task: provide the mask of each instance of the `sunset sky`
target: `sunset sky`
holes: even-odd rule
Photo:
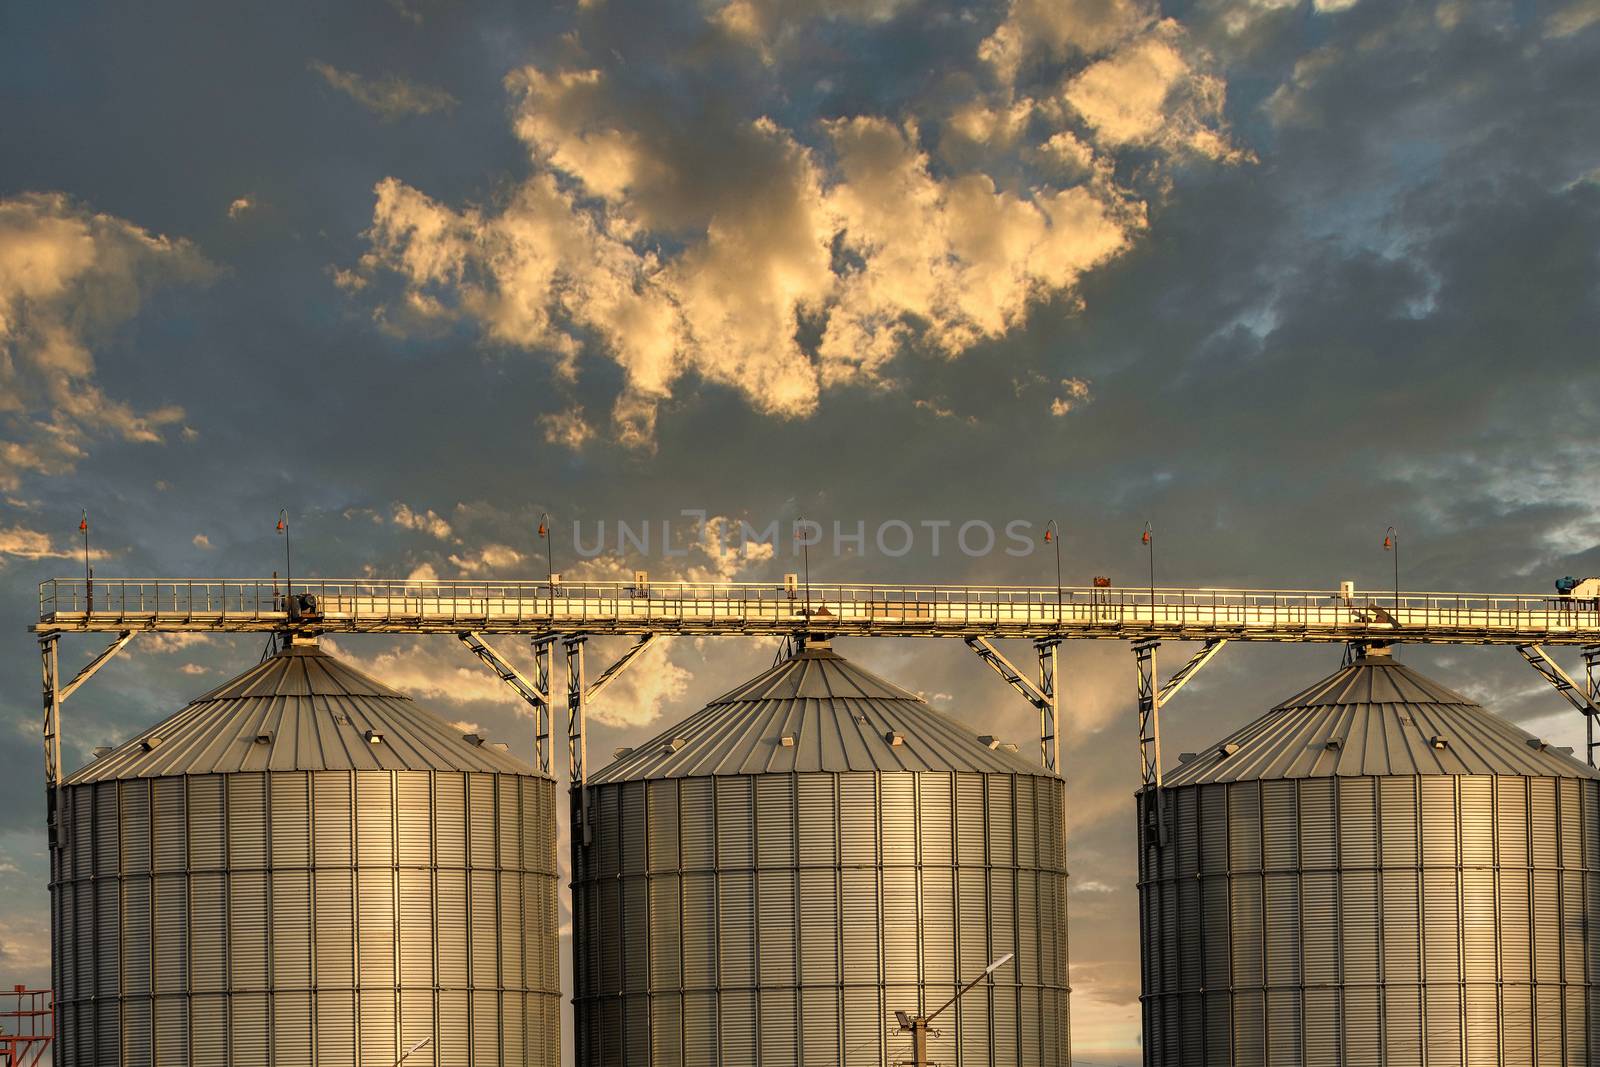
[[[28,626],[40,578],[80,573],[79,512],[88,508],[98,576],[261,576],[284,565],[276,515],[289,509],[297,576],[542,577],[541,513],[553,517],[555,568],[568,576],[776,580],[799,565],[785,536],[773,552],[730,549],[731,533],[809,517],[827,532],[809,560],[813,580],[1054,584],[1054,554],[1037,537],[1057,519],[1067,583],[1146,581],[1142,524],[1153,524],[1160,584],[1305,589],[1389,587],[1385,526],[1401,531],[1401,583],[1411,589],[1547,592],[1556,576],[1600,574],[1600,1],[1025,0],[971,6],[931,0],[581,0],[551,5],[412,0],[317,4],[11,4],[0,10],[0,588],[9,635],[0,665],[0,983],[49,981],[37,658]],[[1064,652],[1076,1055],[1095,1064],[1134,1064],[1140,1055],[1132,794],[1138,783],[1132,656],[1104,642]],[[68,769],[257,660],[261,639],[141,638],[65,706]],[[595,707],[591,752],[638,742],[771,662],[770,642],[689,638],[660,642]],[[523,706],[451,639],[338,638],[338,653],[450,717],[532,753]],[[1338,647],[1231,646],[1169,709],[1167,751],[1199,747],[1339,665]],[[986,732],[1035,740],[1031,711],[958,642],[856,641],[839,650]],[[1401,658],[1560,744],[1578,743],[1583,724],[1510,650],[1413,648]],[[993,552],[964,552],[954,533],[971,521],[1001,532]],[[916,533],[909,552],[884,551],[873,533],[898,520]],[[648,549],[615,547],[618,521],[655,531]],[[606,523],[607,551],[580,561],[572,535],[592,542]],[[74,670],[98,645],[68,639],[63,669]]]

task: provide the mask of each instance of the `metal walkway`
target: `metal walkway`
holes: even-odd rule
[[[921,585],[595,582],[346,580],[296,581],[292,603],[282,582],[267,579],[164,579],[50,580],[40,584],[38,635],[79,632],[187,632],[458,633],[549,635],[785,635],[802,631],[831,636],[986,638],[1323,642],[1401,641],[1417,643],[1590,646],[1600,644],[1600,613],[1593,604],[1542,595],[1439,593],[1372,594],[1347,597],[1328,591],[1159,588],[1130,589]]]

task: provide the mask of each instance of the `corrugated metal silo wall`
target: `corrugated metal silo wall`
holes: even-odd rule
[[[1017,964],[1002,969],[993,988],[979,986],[944,1017],[930,1051],[946,1067],[1067,1067],[1069,1056],[1066,883],[1061,780],[1041,774],[863,773],[777,773],[612,783],[591,788],[592,845],[575,845],[574,896],[577,1050],[581,1067],[823,1067],[880,1067],[902,1049],[892,1013],[934,1010],[996,957],[1014,949]]]
[[[1469,776],[1322,778],[1192,786],[1166,790],[1169,842],[1156,848],[1149,793],[1140,796],[1145,1062],[1163,1065],[1568,1065],[1600,1063],[1600,1004],[1592,994],[1600,968],[1600,782],[1575,779]]]
[[[393,1067],[404,1050],[427,1037],[433,1042],[405,1062],[453,1066],[559,1065],[559,988],[552,780],[527,776],[479,773],[338,771],[218,774],[113,781],[66,788],[63,817],[69,833],[57,861],[55,944],[60,1027],[56,1064],[113,1067],[318,1064],[330,1067]]]

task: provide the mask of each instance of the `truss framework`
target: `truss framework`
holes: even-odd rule
[[[544,774],[552,771],[553,656],[558,641],[565,651],[568,770],[583,830],[588,835],[586,705],[659,636],[681,634],[827,639],[836,636],[960,638],[1039,713],[1041,765],[1060,773],[1060,643],[1066,639],[1128,640],[1136,656],[1141,781],[1154,792],[1161,841],[1166,839],[1160,736],[1160,710],[1228,641],[1343,642],[1347,648],[1402,642],[1511,645],[1587,720],[1589,765],[1600,761],[1600,611],[1592,604],[1559,597],[1449,593],[1349,596],[1312,591],[847,585],[808,584],[810,611],[785,586],[748,583],[482,582],[319,580],[295,584],[294,597],[275,579],[97,579],[93,592],[78,578],[41,582],[37,633],[42,659],[45,765],[51,835],[55,838],[56,794],[61,776],[61,704],[141,632],[397,633],[454,635],[533,709],[536,765]],[[116,638],[65,685],[59,680],[59,637],[71,633],[114,633]],[[630,634],[638,640],[589,684],[584,653],[587,637]],[[1163,685],[1157,673],[1156,652],[1162,640],[1203,640],[1203,647]],[[528,635],[535,660],[532,677],[517,669],[485,639],[486,634]],[[1037,682],[1024,675],[992,642],[1000,638],[1031,638],[1038,659]],[[1582,686],[1550,658],[1545,646],[1581,646],[1586,670]]]

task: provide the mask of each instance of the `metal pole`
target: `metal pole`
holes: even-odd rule
[[[550,520],[547,512],[542,512],[540,524],[538,528],[539,537],[546,541],[547,555],[547,583],[550,599],[550,614],[553,620],[555,610],[554,603],[553,560],[553,531],[550,525]]]
[[[1060,704],[1058,678],[1059,660],[1059,641],[1043,641],[1036,644],[1039,662],[1040,692],[1048,702],[1040,706],[1041,732],[1041,757],[1044,768],[1051,773],[1059,773],[1060,742],[1059,738]]]
[[[40,638],[42,667],[43,713],[43,733],[45,764],[45,781],[47,796],[47,825],[51,847],[55,846],[59,838],[58,815],[58,790],[60,774],[60,716],[58,636],[53,634]]]
[[[1398,573],[1399,569],[1399,537],[1396,528],[1392,525],[1386,528],[1384,548],[1393,552],[1393,587],[1394,607],[1397,612],[1400,606]]]
[[[570,787],[576,797],[582,844],[588,845],[592,838],[586,784],[586,686],[584,652],[585,638],[580,635],[566,639],[568,687],[568,738]]]
[[[928,1019],[919,1017],[913,1020],[912,1042],[913,1048],[912,1054],[914,1067],[928,1067],[929,1063],[928,1054]]]
[[[534,638],[532,643],[535,661],[535,683],[538,689],[546,697],[535,704],[535,764],[541,772],[547,775],[551,773],[551,746],[550,742],[551,722],[550,683],[552,653],[556,638],[543,636]]]
[[[1592,707],[1600,697],[1600,646],[1590,646],[1583,649],[1588,696]],[[1592,713],[1586,716],[1587,738],[1587,748],[1586,753],[1588,765],[1593,769],[1597,766],[1596,751],[1600,744],[1596,742],[1595,717]]]
[[[1145,788],[1153,794],[1156,807],[1158,844],[1164,846],[1167,837],[1160,744],[1160,684],[1157,675],[1156,651],[1160,641],[1148,640],[1134,643],[1138,679],[1139,735],[1142,780]]]
[[[1147,520],[1142,533],[1142,540],[1148,549],[1149,567],[1149,589],[1152,627],[1155,623],[1156,617],[1155,585],[1154,580],[1153,530],[1150,524]]]

